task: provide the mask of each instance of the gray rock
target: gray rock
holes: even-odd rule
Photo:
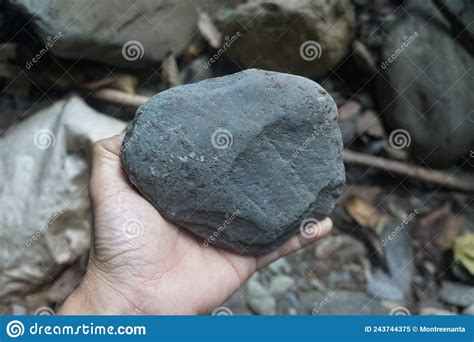
[[[419,315],[424,316],[445,316],[454,315],[457,314],[452,311],[440,308],[426,307],[424,307],[419,309]]]
[[[271,271],[277,274],[284,273],[289,273],[293,270],[287,260],[287,257],[283,257],[279,259],[270,264],[268,267]]]
[[[441,284],[440,297],[446,302],[450,304],[466,307],[474,305],[474,287],[463,284],[450,281],[443,281]]]
[[[370,296],[363,292],[342,290],[335,291],[324,292],[320,291],[308,291],[300,294],[300,300],[302,304],[306,309],[308,314],[317,315],[373,315],[388,314],[389,310],[382,305],[380,301]]]
[[[468,307],[462,312],[464,316],[465,315],[474,316],[474,305],[471,305]]]
[[[23,12],[40,38],[45,44],[49,41],[55,41],[49,47],[49,51],[60,57],[77,59],[83,58],[126,67],[141,67],[161,60],[167,52],[172,51],[177,55],[184,50],[194,38],[199,37],[197,28],[198,8],[212,16],[225,5],[233,3],[225,0],[192,0],[185,1],[163,0],[143,0],[136,2],[117,0],[100,1],[88,0],[70,2],[45,0],[9,0],[10,5],[15,9]],[[60,40],[53,39],[60,33]],[[123,51],[127,51],[125,59]]]
[[[293,289],[295,285],[295,281],[292,277],[285,275],[277,275],[273,277],[272,277],[270,281],[270,292],[274,294],[284,294]]]
[[[243,292],[243,289],[238,289],[223,305],[224,307],[229,308],[233,315],[253,315],[253,314],[249,309],[247,306],[247,300],[246,296]]]
[[[449,166],[474,147],[474,96],[474,84],[473,80],[474,60],[465,49],[455,40],[450,27],[430,1],[413,1],[408,3],[413,5],[407,11],[411,13],[403,17],[390,29],[383,50],[382,77],[378,77],[377,96],[389,132],[401,129],[407,130],[411,138],[409,149],[414,159],[422,159],[431,166]],[[467,28],[474,19],[474,2],[453,0],[448,5],[454,12],[464,17]],[[392,55],[396,56],[391,63],[389,59]]]
[[[226,45],[226,53],[243,68],[253,67],[277,71],[289,72],[310,77],[319,76],[328,72],[339,63],[348,52],[355,23],[355,12],[350,0],[319,1],[315,0],[252,0],[218,18],[218,24],[222,29],[224,36],[230,37]]]
[[[246,296],[248,303],[249,307],[257,314],[262,315],[276,315],[277,304],[276,299],[270,294],[269,290],[264,287],[257,279],[257,274],[253,275],[245,285]]]
[[[252,69],[232,75],[174,88],[154,96],[138,110],[136,119],[128,128],[121,155],[124,168],[131,181],[164,217],[188,229],[205,240],[203,245],[214,244],[238,253],[263,254],[275,249],[303,226],[307,228],[313,221],[329,214],[344,185],[345,177],[341,155],[342,143],[336,120],[336,106],[326,91],[313,81],[297,76]]]

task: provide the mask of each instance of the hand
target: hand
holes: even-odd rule
[[[224,302],[256,271],[282,256],[297,250],[328,234],[333,224],[329,218],[322,220],[319,235],[309,239],[299,235],[291,238],[277,250],[267,255],[257,258],[239,255],[209,246],[204,248],[202,241],[191,234],[164,219],[157,210],[133,189],[122,169],[119,156],[123,135],[96,142],[93,149],[92,173],[90,184],[90,194],[94,218],[93,236],[87,272],[79,287],[65,301],[60,313],[65,314],[198,314],[207,313]]]

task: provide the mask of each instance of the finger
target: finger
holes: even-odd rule
[[[120,153],[124,134],[120,134],[109,138],[97,141],[94,145],[92,151],[92,166],[90,186],[90,192],[93,199],[98,197],[103,192],[108,189],[113,189],[119,191],[129,189],[130,185],[122,169],[120,157]]]
[[[333,225],[330,218],[326,218],[320,221],[319,220],[318,228],[315,233],[310,236],[303,236],[301,233],[293,237],[288,240],[281,246],[276,250],[268,254],[261,257],[257,258],[257,270],[262,268],[273,262],[281,257],[296,251],[311,244],[327,235],[331,230]]]

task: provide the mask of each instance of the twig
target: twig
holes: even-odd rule
[[[345,163],[375,168],[385,170],[409,177],[415,178],[426,182],[466,192],[474,192],[474,181],[466,178],[457,177],[446,172],[430,170],[423,167],[419,167],[415,165],[373,156],[347,150],[343,150],[343,159]]]
[[[123,105],[137,107],[141,105],[147,101],[149,97],[138,95],[129,94],[125,92],[119,90],[111,89],[101,89],[94,92],[93,95],[94,97],[99,99],[108,101]]]

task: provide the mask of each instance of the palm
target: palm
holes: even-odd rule
[[[304,244],[314,241],[317,237],[309,241],[296,237],[290,240],[276,252],[259,258],[238,255],[211,247],[204,247],[201,241],[163,218],[150,204],[133,189],[121,169],[118,154],[121,141],[119,136],[103,141],[96,146],[93,171],[91,182],[91,196],[94,208],[94,238],[91,258],[101,269],[105,270],[112,283],[121,285],[140,294],[138,302],[134,303],[138,312],[151,314],[160,313],[202,313],[208,311],[224,302],[256,269],[276,259],[283,254],[296,250]],[[330,229],[330,220],[324,226],[321,236],[326,234]]]

